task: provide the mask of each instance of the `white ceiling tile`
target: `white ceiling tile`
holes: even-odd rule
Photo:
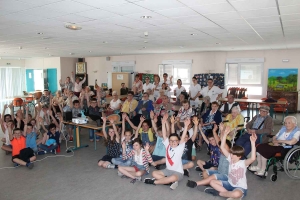
[[[241,11],[239,12],[245,19],[250,18],[261,17],[274,16],[278,15],[278,13],[277,8],[269,8],[265,9],[252,10],[246,11]]]
[[[175,0],[144,0],[146,1],[135,2],[135,4],[154,11],[167,9],[183,7],[185,6],[181,3]]]
[[[38,6],[40,6],[53,3],[58,2],[63,0],[18,0],[16,1],[20,1],[20,2],[28,4],[28,3]]]
[[[299,5],[300,4],[300,0],[278,0],[279,6],[284,6],[295,5]]]
[[[241,19],[227,20],[223,20],[221,19],[217,20],[213,20],[214,22],[222,26],[224,25],[228,25],[232,26],[237,25],[245,25],[246,23],[244,20],[240,18]]]
[[[199,23],[205,22],[209,21],[209,20],[202,16],[198,14],[197,15],[189,16],[180,17],[176,18],[172,18],[178,22],[184,23],[187,22],[195,22],[195,21]]]
[[[127,17],[137,20],[141,20],[147,22],[149,22],[153,20],[158,20],[168,18],[158,13],[156,13],[152,11],[145,11],[147,12],[133,14],[125,15]],[[145,15],[147,16],[151,16],[151,18],[145,19],[140,18]]]
[[[222,3],[218,4],[213,4],[198,6],[194,6],[191,8],[202,14],[209,14],[218,13],[234,11],[234,9],[227,3]]]
[[[216,4],[221,3],[226,3],[226,0],[178,0],[178,1],[183,3],[184,4],[189,6],[198,5]]]
[[[300,18],[300,12],[299,14],[295,14],[285,15],[281,15],[281,17],[282,21],[297,20],[299,20]]]
[[[274,0],[229,0],[229,1],[234,8],[239,11],[253,10],[267,8],[275,7],[276,9],[276,1]]]
[[[199,29],[210,28],[216,28],[220,27],[216,24],[212,22],[208,21],[204,23],[193,22],[189,22],[185,23],[185,25],[195,28]]]
[[[271,22],[263,23],[252,23],[251,26],[255,28],[261,28],[259,27],[263,28],[276,27],[281,27],[281,25],[279,21],[275,22]]]
[[[5,20],[21,23],[31,22],[39,20],[41,20],[44,18],[37,18],[36,16],[23,14],[8,14],[10,15],[6,15],[1,17],[1,21],[4,20]],[[10,24],[13,25],[13,24],[14,23]]]
[[[114,6],[126,3],[128,2],[125,0],[72,0],[86,5],[87,5],[98,8],[105,8],[109,6]]]
[[[283,24],[284,28],[286,26],[300,26],[300,19],[298,20],[288,21],[284,21]]]
[[[103,8],[104,10],[121,15],[126,15],[130,14],[141,13],[141,15],[144,15],[142,14],[148,10],[146,9],[131,3],[125,3],[127,4],[122,4],[117,6],[107,7]]]
[[[168,24],[175,24],[179,23],[175,20],[177,19],[171,19],[164,17],[166,18],[161,18],[158,20],[148,19],[144,21],[150,24],[157,26],[162,26]]]
[[[280,7],[280,11],[281,15],[297,14],[300,13],[300,5],[294,5],[290,6],[282,6]]]
[[[204,14],[206,17],[213,21],[218,20],[232,20],[239,19],[241,18],[239,14],[237,13],[239,12],[233,11],[229,12],[225,12],[214,14]]]
[[[105,19],[113,17],[116,17],[120,15],[113,13],[99,9],[92,9],[94,10],[90,10],[87,12],[79,12],[75,14],[85,17],[96,19]]]
[[[1,0],[0,3],[0,14],[2,10],[7,11],[11,11],[15,12],[24,10],[36,7],[37,6],[29,3],[25,3],[12,0]]]
[[[91,18],[90,18],[77,15],[73,14],[67,14],[69,15],[65,15],[55,18],[52,19],[64,22],[73,23],[77,23],[91,21],[96,20]]]
[[[277,16],[261,17],[257,18],[259,17],[253,18],[247,18],[246,21],[251,24],[254,23],[260,23],[275,22],[279,22],[280,19],[278,15]]]
[[[28,9],[14,14],[23,14],[32,15],[39,18],[52,18],[64,15],[68,14],[67,13],[56,11],[51,9],[47,9],[42,7],[43,8],[39,7],[35,7],[37,8]]]
[[[41,7],[42,8],[46,8],[56,10],[61,12],[72,13],[76,13],[85,11],[94,9],[94,7],[85,5],[84,4],[69,0],[66,0],[62,1],[46,5]]]
[[[196,14],[198,13],[189,8],[185,7],[180,7],[182,8],[174,8],[165,10],[161,10],[157,11],[156,12],[164,16],[172,18],[188,16],[198,15]]]

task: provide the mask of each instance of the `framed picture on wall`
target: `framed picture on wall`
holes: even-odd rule
[[[86,68],[86,63],[84,62],[80,62],[76,63],[76,74],[83,74],[87,73]]]

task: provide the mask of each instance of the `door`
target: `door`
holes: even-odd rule
[[[29,92],[35,91],[34,82],[34,70],[32,69],[26,69],[26,91]]]
[[[56,92],[58,87],[57,86],[57,69],[55,68],[49,68],[51,69],[47,69],[47,74],[48,86],[48,90],[50,90],[52,94]]]

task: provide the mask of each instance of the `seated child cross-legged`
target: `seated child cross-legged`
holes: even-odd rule
[[[217,170],[213,170],[207,169],[201,173],[200,171],[200,176],[203,176],[203,180],[197,181],[197,182],[190,180],[188,180],[187,185],[187,187],[194,188],[197,186],[197,190],[205,192],[204,191],[209,184],[211,180],[215,180],[226,181],[228,180],[228,173],[229,163],[227,159],[223,154],[221,151],[218,168]],[[220,145],[220,138],[217,133],[217,129],[218,127],[215,123],[213,131],[214,137],[218,145]],[[225,148],[229,151],[230,151],[231,143],[229,140],[226,140],[226,144]],[[221,138],[223,134],[223,124],[220,124],[221,134]]]
[[[151,156],[149,152],[149,146],[148,142],[145,146],[145,148],[142,147],[142,142],[140,138],[135,138],[133,142],[133,149],[130,153],[126,154],[126,149],[125,151],[126,146],[125,142],[122,143],[123,153],[123,159],[125,160],[129,158],[133,158],[132,166],[119,166],[118,171],[118,175],[122,177],[127,177],[132,178],[131,183],[135,184],[136,180],[141,181],[141,175],[142,177],[145,173],[149,173],[150,169],[149,168],[149,163],[153,162]]]
[[[144,179],[144,183],[149,184],[159,185],[160,184],[168,184],[172,183],[173,184],[169,187],[172,189],[176,189],[178,185],[178,181],[182,180],[183,176],[182,156],[184,151],[185,143],[184,139],[187,132],[189,121],[185,121],[185,128],[181,140],[180,137],[176,134],[171,134],[168,139],[166,135],[166,130],[165,125],[167,121],[168,117],[168,114],[166,113],[163,118],[162,121],[162,131],[164,140],[163,143],[166,149],[166,169],[157,171],[153,171],[152,175],[153,175],[154,178],[146,178]]]
[[[207,144],[210,151],[210,160],[208,161],[198,160],[197,162],[196,171],[202,171],[202,172],[206,169],[212,169],[216,170],[218,166],[219,162],[220,154],[220,148],[219,148],[215,139],[213,133],[209,133],[206,137],[202,130],[201,124],[199,124],[199,129],[202,136],[204,140]]]
[[[255,143],[257,138],[256,134],[252,134],[250,138],[252,151],[250,159],[244,160],[240,160],[244,155],[244,148],[240,146],[235,146],[230,149],[230,152],[225,148],[226,138],[230,131],[230,127],[226,127],[222,138],[221,147],[222,152],[226,156],[229,163],[228,181],[211,180],[210,184],[213,188],[205,188],[205,192],[211,194],[215,196],[219,195],[223,197],[227,197],[229,200],[236,199],[240,199],[247,194],[247,183],[246,174],[247,168],[251,163],[255,161],[256,157],[256,148]]]

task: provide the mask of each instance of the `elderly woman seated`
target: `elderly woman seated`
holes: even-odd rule
[[[116,114],[120,113],[121,105],[121,101],[118,97],[118,95],[116,91],[113,91],[112,93],[112,97],[113,97],[108,108],[108,112],[111,113]]]
[[[209,96],[205,96],[203,99],[203,101],[201,105],[200,112],[200,117],[201,117],[209,110],[211,110],[211,105],[210,98]]]
[[[247,156],[251,151],[251,146],[250,137],[253,133],[257,134],[258,140],[257,138],[256,144],[263,142],[267,142],[267,137],[265,138],[266,140],[262,141],[258,138],[262,138],[263,134],[271,134],[271,133],[273,129],[273,119],[268,114],[270,109],[268,106],[264,105],[260,107],[259,114],[254,117],[251,121],[247,123],[246,127],[247,131],[248,132],[244,134],[236,141],[236,145],[242,146],[245,150],[245,156]]]
[[[231,130],[231,131],[228,136],[230,137],[227,139],[231,140],[233,135],[233,132],[235,128],[240,129],[242,129],[237,127],[240,125],[244,125],[244,118],[240,113],[240,109],[238,107],[234,106],[231,110],[231,114],[228,114],[225,119],[224,121],[224,125],[229,126]]]
[[[265,174],[266,165],[267,163],[267,159],[274,157],[276,153],[280,153],[284,155],[291,149],[293,144],[294,146],[299,140],[300,134],[300,130],[297,126],[297,121],[295,117],[293,116],[287,116],[284,120],[284,125],[279,131],[273,138],[271,143],[267,143],[258,145],[256,150],[257,152],[257,166],[250,166],[249,169],[251,171],[255,171],[255,174],[259,176],[267,176],[267,174]]]
[[[212,109],[207,111],[202,117],[201,125],[204,133],[207,131],[205,130],[212,130],[214,125],[215,124],[220,125],[218,124],[222,122],[222,115],[220,111],[218,110],[219,106],[219,104],[216,101],[212,102]]]

